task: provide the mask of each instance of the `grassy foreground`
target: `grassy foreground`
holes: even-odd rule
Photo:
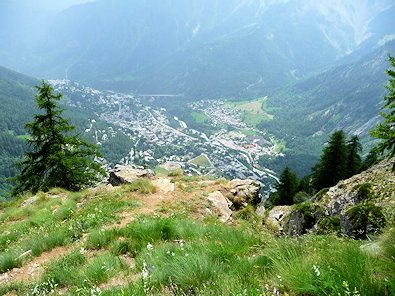
[[[173,208],[166,213],[161,202],[155,203],[156,198],[163,198],[146,180],[114,190],[92,191],[70,193],[61,191],[38,195],[30,205],[23,202],[30,198],[3,205],[0,214],[0,295],[208,295],[392,295],[395,290],[395,230],[389,227],[371,243],[332,236],[307,235],[296,239],[287,237],[277,238],[263,227],[251,211],[238,214],[231,225],[220,224],[214,215],[195,215],[203,212],[207,204],[195,202],[187,211],[178,211]],[[186,182],[197,192],[188,193],[180,189],[185,185],[182,177],[174,180],[177,186],[175,192],[165,197],[175,201],[198,194],[203,189],[209,191],[213,185],[202,185],[199,180]],[[149,205],[153,208],[148,213],[144,207]],[[123,223],[124,217],[131,217],[127,223]],[[16,266],[22,273],[16,272]]]

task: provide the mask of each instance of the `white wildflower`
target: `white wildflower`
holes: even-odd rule
[[[319,277],[320,275],[320,271],[318,266],[317,265],[313,265],[313,270],[316,276]]]
[[[153,245],[149,243],[147,244],[147,248],[150,252],[150,250],[153,250]]]
[[[148,267],[147,269],[147,264],[144,262],[143,264],[142,277],[144,280],[148,278],[149,274]]]

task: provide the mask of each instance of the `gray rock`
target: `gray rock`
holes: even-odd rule
[[[261,185],[256,181],[248,179],[244,180],[239,179],[235,179],[230,181],[228,187],[229,193],[227,196],[232,203],[234,210],[238,210],[244,208],[249,204],[256,206],[261,202],[261,198],[260,191]]]
[[[220,214],[220,221],[222,222],[226,222],[231,218],[232,212],[230,208],[229,207],[231,206],[231,202],[219,191],[215,191],[215,192],[210,193],[207,198],[219,212]]]
[[[303,213],[302,213],[298,211],[292,211],[289,218],[288,231],[288,235],[294,236],[298,236],[304,234],[306,231],[306,220]]]
[[[154,172],[152,170],[148,169],[135,169],[129,166],[116,166],[109,174],[108,183],[114,186],[118,186],[122,184],[127,184],[132,182],[136,180],[136,179],[147,178],[151,178],[154,176]]]

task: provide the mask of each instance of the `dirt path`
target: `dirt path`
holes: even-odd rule
[[[72,245],[68,246],[60,246],[55,248],[50,251],[42,253],[40,256],[32,258],[32,260],[21,267],[13,269],[0,275],[0,285],[3,285],[15,282],[32,282],[37,281],[50,263],[59,258],[83,246],[85,239],[85,237]],[[119,223],[107,226],[106,228],[116,227],[121,228],[134,220],[140,215],[149,215],[154,213],[159,207],[163,200],[169,201],[176,198],[175,189],[175,184],[170,182],[172,180],[165,178],[160,178],[152,181],[152,183],[157,187],[157,193],[145,195],[142,194],[137,196],[134,193],[133,198],[141,203],[141,207],[125,211],[121,213],[121,219]],[[118,284],[116,279],[109,284]]]
[[[157,193],[146,195],[139,195],[136,200],[142,203],[142,206],[136,209],[125,211],[121,214],[122,217],[119,223],[109,226],[108,228],[114,227],[121,228],[134,221],[137,216],[142,215],[147,215],[152,214],[156,211],[163,200],[173,199],[173,194],[175,190],[175,184],[170,182],[172,180],[165,178],[161,178],[152,181],[153,185],[155,185],[157,189]]]
[[[23,282],[34,281],[38,279],[45,269],[46,266],[51,262],[69,253],[77,247],[73,245],[71,246],[60,246],[55,248],[50,251],[42,253],[40,256],[36,257],[31,261],[19,268],[14,268],[5,273],[0,274],[0,285],[2,285],[13,282]]]

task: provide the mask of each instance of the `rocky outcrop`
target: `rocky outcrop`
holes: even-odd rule
[[[230,219],[232,214],[232,210],[230,208],[232,204],[220,191],[216,191],[211,193],[210,193],[207,198],[217,210],[219,212],[220,216],[220,221],[222,222],[226,222]]]
[[[316,231],[320,233],[335,232],[355,238],[365,238],[368,234],[378,232],[385,224],[386,219],[391,217],[385,217],[392,215],[395,210],[395,175],[391,170],[395,159],[393,159],[383,161],[369,169],[346,180],[342,180],[336,185],[326,190],[321,191],[310,201],[294,206],[288,217],[287,232],[290,235],[300,235],[310,231]]]
[[[155,175],[153,171],[149,169],[135,169],[129,166],[122,166],[118,165],[111,171],[109,173],[108,183],[114,186],[118,186],[122,184],[127,184],[132,182],[138,179],[145,178],[151,178]]]
[[[238,179],[234,179],[226,184],[221,191],[216,191],[209,194],[207,198],[212,204],[216,208],[220,215],[220,220],[223,222],[229,221],[232,215],[232,213],[246,208],[249,204],[253,206],[257,215],[263,217],[265,213],[264,207],[260,204],[261,198],[259,191],[261,187],[259,183],[253,180],[248,179],[244,180]],[[204,184],[208,184],[207,182]]]
[[[383,203],[390,202],[395,200],[395,174],[391,172],[392,167],[395,160],[393,159],[383,161],[369,169],[348,179],[340,181],[338,184],[330,188],[323,196],[314,198],[313,201],[321,204],[324,206],[326,215],[336,215],[340,214],[350,207],[358,204],[367,199],[373,197],[375,203]]]
[[[249,204],[256,206],[261,202],[261,197],[260,193],[261,185],[257,181],[249,179],[243,180],[239,179],[235,179],[230,181],[227,187],[228,191],[227,197],[232,203],[232,209],[237,210],[244,208]]]

